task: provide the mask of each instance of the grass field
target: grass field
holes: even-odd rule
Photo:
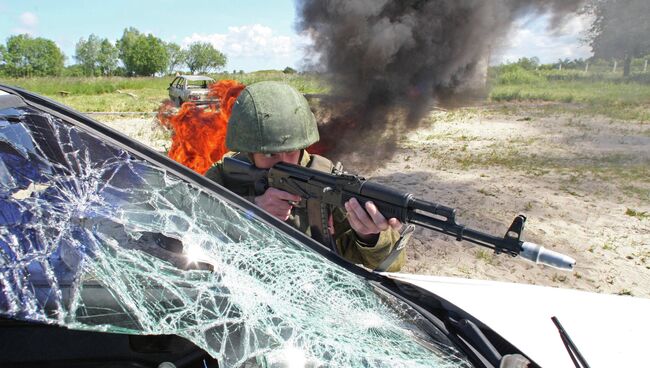
[[[618,119],[650,121],[650,73],[638,73],[627,78],[611,73],[587,73],[575,70],[557,70],[531,71],[515,66],[496,67],[490,69],[488,101],[497,102],[538,101],[559,103],[548,105],[549,112],[567,112],[594,115],[598,114]],[[119,77],[105,78],[45,78],[13,79],[0,77],[0,83],[18,86],[54,99],[83,112],[149,112],[156,111],[161,102],[167,98],[167,86],[174,77],[128,78]],[[304,93],[323,93],[328,91],[327,83],[318,76],[305,74],[285,74],[279,71],[268,70],[241,74],[224,73],[212,75],[215,79],[232,79],[248,84],[264,80],[275,80],[287,82]]]
[[[167,87],[174,77],[152,77],[126,78],[122,77],[94,78],[75,77],[65,78],[48,77],[36,78],[10,78],[0,77],[0,83],[20,87],[53,99],[82,112],[149,112],[156,111],[162,101],[168,98]],[[236,74],[225,73],[210,75],[217,80],[226,79],[234,79],[246,85],[265,80],[274,80],[286,82],[304,93],[321,93],[327,91],[324,83],[315,76],[298,74],[285,74],[279,71],[259,71],[254,73]]]
[[[538,101],[568,103],[572,105],[561,104],[548,107],[555,112],[568,112],[594,115],[598,114],[618,119],[650,121],[650,73],[644,74],[635,74],[625,79],[620,74],[606,73],[588,73],[572,70],[527,71],[520,68],[496,68],[491,72],[489,99],[494,102],[515,101]]]

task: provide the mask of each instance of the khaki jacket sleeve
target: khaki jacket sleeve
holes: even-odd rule
[[[210,179],[223,186],[224,184],[223,172],[222,165],[222,161],[219,161],[213,165],[213,166],[203,175],[209,179]]]
[[[377,268],[382,262],[390,254],[400,237],[399,233],[391,228],[381,232],[376,245],[366,244],[357,237],[355,232],[350,226],[345,216],[344,212],[340,209],[336,209],[333,214],[336,244],[338,252],[341,256],[352,263],[361,264],[368,268],[373,269]],[[386,271],[395,272],[399,271],[405,262],[405,252],[402,252],[390,266]]]
[[[228,183],[226,182],[226,178],[223,172],[223,158],[229,157],[233,157],[247,162],[249,161],[244,154],[230,151],[225,153],[221,159],[213,164],[204,175],[208,178],[223,186],[226,186],[227,188],[233,190],[230,188],[228,188]]]
[[[224,174],[223,169],[223,161],[221,160],[212,165],[213,166],[203,175],[220,185],[251,202],[254,202],[255,197],[254,188],[251,186],[243,186],[235,184],[227,180]],[[223,157],[232,157],[238,154],[233,152],[229,152]],[[237,158],[242,159],[241,156]]]

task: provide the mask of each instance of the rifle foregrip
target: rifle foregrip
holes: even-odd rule
[[[399,191],[389,187],[376,183],[365,181],[360,187],[357,193],[346,193],[343,197],[343,203],[347,202],[350,198],[355,197],[363,207],[367,201],[371,201],[376,205],[380,213],[387,219],[392,218],[396,218],[402,222],[408,221],[409,204],[412,199],[412,194]]]

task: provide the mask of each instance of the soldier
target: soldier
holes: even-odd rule
[[[279,82],[259,82],[246,87],[235,102],[228,124],[226,146],[232,151],[225,155],[252,163],[259,168],[267,169],[279,162],[296,164],[330,173],[335,170],[335,165],[329,160],[321,156],[307,153],[306,148],[319,140],[316,121],[304,96],[290,86]],[[321,214],[326,213],[327,221],[321,221],[327,233],[320,240],[349,261],[374,269],[381,266],[389,271],[398,271],[404,263],[404,253],[391,253],[400,237],[401,222],[395,218],[385,219],[372,202],[367,202],[364,209],[354,197],[346,203],[344,208],[326,208]],[[307,210],[299,196],[274,188],[268,188],[262,195],[256,196],[254,188],[231,184],[225,175],[220,160],[207,172],[206,176],[249,200],[279,219],[288,223],[316,239],[310,230],[310,216],[319,216]]]

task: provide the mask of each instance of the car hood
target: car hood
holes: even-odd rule
[[[647,337],[650,330],[650,299],[627,296],[609,295],[574,290],[510,283],[446,277],[428,276],[394,273],[391,277],[414,284],[448,300],[488,325],[496,332],[509,341],[543,367],[574,367],[551,317],[556,316],[590,367],[612,367],[641,366],[647,363]]]

